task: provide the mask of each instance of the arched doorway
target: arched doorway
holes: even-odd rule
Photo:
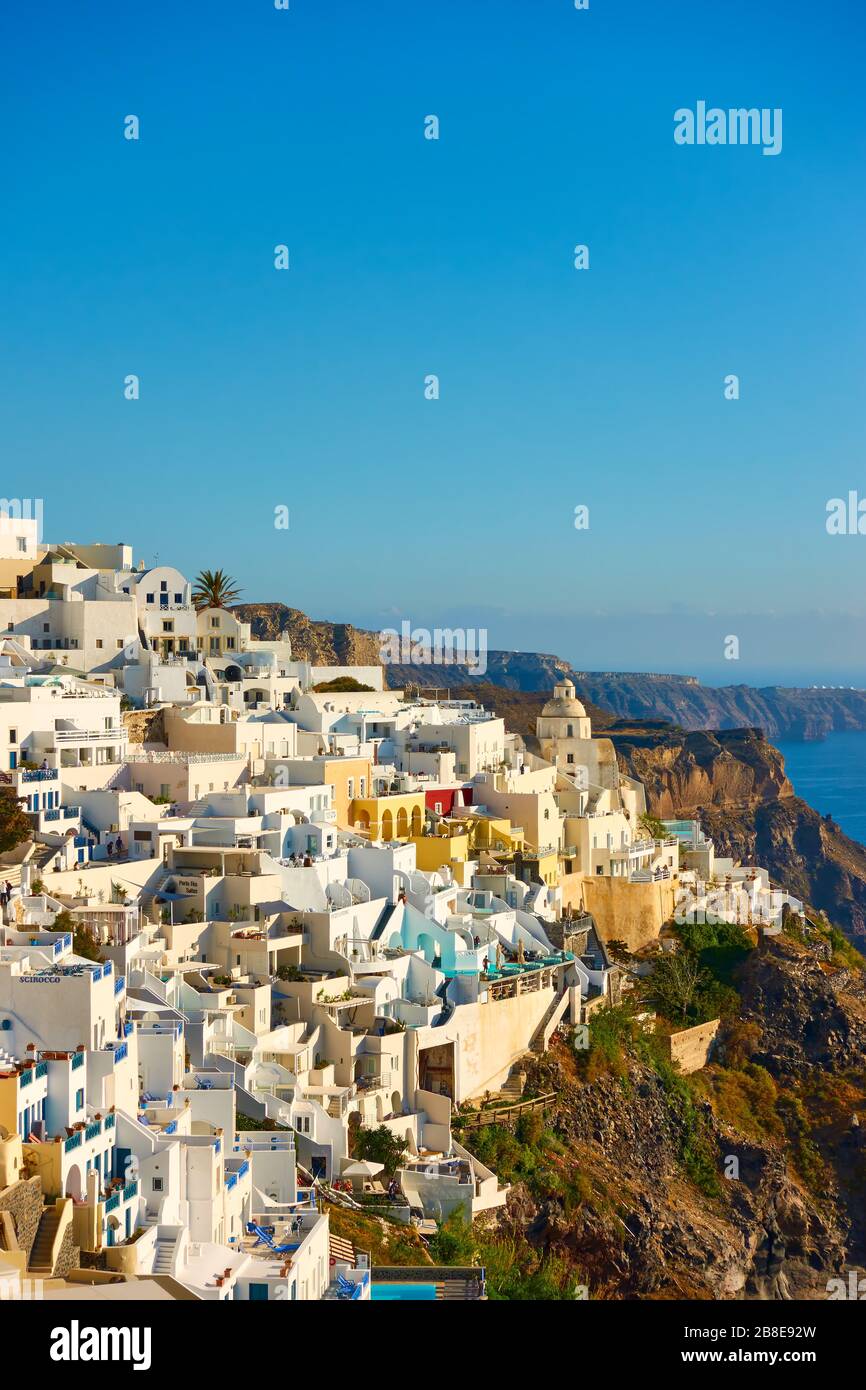
[[[402,807],[398,809],[397,818],[397,829],[396,833],[398,838],[405,838],[408,834],[408,813],[406,808]]]
[[[412,809],[411,822],[411,832],[413,836],[420,836],[422,832],[422,815],[420,807],[416,806]]]
[[[74,1164],[70,1169],[67,1176],[65,1190],[65,1196],[70,1197],[76,1200],[82,1200],[84,1195],[81,1170],[79,1164]]]
[[[393,839],[393,817],[390,810],[385,810],[382,815],[381,820],[381,838],[386,841]]]

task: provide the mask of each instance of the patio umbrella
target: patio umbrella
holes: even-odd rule
[[[343,1167],[341,1176],[352,1179],[371,1179],[385,1169],[383,1163],[360,1159],[351,1161]]]

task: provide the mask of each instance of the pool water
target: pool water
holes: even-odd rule
[[[383,1282],[371,1284],[371,1300],[376,1301],[434,1301],[436,1297],[436,1285],[432,1283],[394,1283]]]

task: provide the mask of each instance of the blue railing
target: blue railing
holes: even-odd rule
[[[71,1067],[72,1071],[77,1069],[84,1065],[84,1060],[85,1054],[82,1052],[76,1052],[72,1058]]]
[[[64,1143],[64,1152],[67,1153],[80,1146],[82,1142],[82,1132],[79,1130],[67,1138]]]
[[[104,1126],[105,1130],[113,1129],[115,1126],[115,1114],[108,1114],[104,1120]]]
[[[124,1022],[124,1036],[128,1038],[132,1034],[134,1027],[133,1021],[128,1020]]]
[[[35,1074],[38,1079],[47,1076],[48,1072],[48,1064],[45,1062],[41,1062],[36,1065]]]
[[[120,1193],[115,1193],[105,1202],[105,1212],[107,1213],[119,1206],[120,1198]]]
[[[33,1069],[28,1069],[23,1071],[19,1075],[19,1089],[26,1087],[33,1081],[34,1074]]]
[[[124,1201],[130,1200],[138,1195],[138,1181],[135,1180],[125,1185],[123,1192],[123,1197]]]
[[[177,1128],[177,1121],[173,1120],[165,1127],[163,1132],[166,1134],[172,1134],[176,1132]]]
[[[101,1131],[101,1121],[95,1121],[86,1127],[85,1132],[85,1141],[89,1141],[97,1137]]]
[[[114,1047],[113,1052],[115,1065],[116,1064],[124,1060],[128,1054],[128,1044],[124,1041]]]
[[[125,987],[125,976],[120,976],[115,979],[114,991],[115,995],[119,994]]]

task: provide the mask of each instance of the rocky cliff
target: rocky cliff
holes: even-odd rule
[[[527,1094],[556,1096],[545,1120],[550,1138],[532,1139],[527,1124],[518,1125],[517,1140],[531,1141],[539,1166],[520,1160],[527,1177],[515,1183],[504,1211],[492,1219],[499,1241],[525,1243],[557,1269],[565,1262],[597,1298],[827,1299],[829,1282],[866,1261],[862,1193],[866,1172],[866,1135],[851,1117],[866,1101],[866,999],[862,973],[834,962],[823,937],[812,944],[781,937],[751,952],[738,975],[739,1015],[726,1021],[720,1053],[705,1071],[683,1079],[658,1062],[651,1039],[614,1033],[603,1020],[586,1061],[562,1040],[529,1067]],[[491,1138],[466,1140],[490,1149]],[[505,1140],[503,1155],[515,1146]]]
[[[785,774],[783,757],[758,729],[688,732],[658,725],[637,728],[615,721],[605,731],[614,741],[622,768],[645,785],[649,809],[658,817],[692,816],[703,808],[722,807],[750,808],[760,803],[793,796],[793,789]]]
[[[623,718],[666,719],[684,728],[728,729],[746,726],[761,728],[770,738],[815,739],[835,731],[866,729],[866,691],[855,690],[770,687],[756,688],[745,685],[705,687],[692,677],[576,672],[572,676],[581,699],[589,699]]]
[[[253,637],[259,640],[276,640],[287,634],[291,642],[293,655],[297,660],[306,660],[315,665],[380,665],[380,644],[378,634],[358,629],[350,624],[313,620],[301,611],[276,602],[236,604],[232,609],[242,621],[250,623]]]

